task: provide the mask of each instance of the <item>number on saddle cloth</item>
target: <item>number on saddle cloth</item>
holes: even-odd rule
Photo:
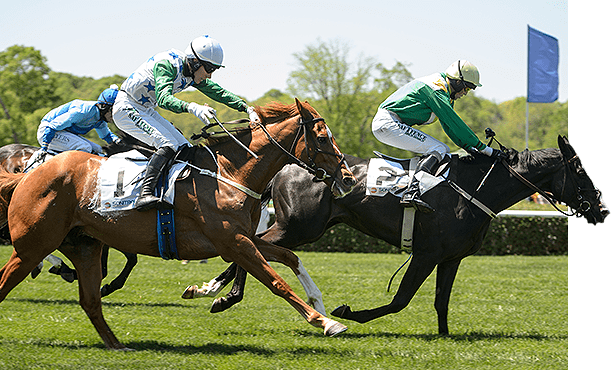
[[[378,158],[372,158],[369,163],[366,185],[366,191],[367,195],[376,196],[383,196],[389,193],[399,197],[404,193],[412,178],[419,159],[418,157],[407,159],[401,159],[393,157],[374,151]],[[442,181],[449,176],[452,157],[447,154],[439,164],[434,176],[421,171],[416,175],[420,182],[420,190],[422,194],[433,188]]]

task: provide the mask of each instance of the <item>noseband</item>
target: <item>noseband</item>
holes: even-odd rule
[[[312,157],[309,150],[309,144],[310,142],[308,132],[307,125],[312,125],[325,119],[319,117],[306,121],[300,120],[298,124],[303,128],[298,131],[292,145],[290,151],[287,150],[273,138],[262,123],[258,122],[259,125],[267,136],[270,142],[277,146],[281,150],[295,163],[307,171],[314,176],[313,181],[318,182],[323,181],[327,178],[336,176],[339,172],[345,158],[343,154],[339,154],[323,151],[314,144],[314,149],[315,155]],[[314,160],[319,153],[333,156],[339,160],[339,163],[332,176],[328,174],[324,168],[318,167]],[[301,136],[305,137],[305,145],[309,161],[309,165],[297,157],[292,153],[297,145]]]

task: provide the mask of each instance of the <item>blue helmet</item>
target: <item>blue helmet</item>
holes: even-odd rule
[[[117,96],[118,92],[118,86],[114,84],[108,88],[103,91],[98,98],[98,102],[104,104],[113,105]]]

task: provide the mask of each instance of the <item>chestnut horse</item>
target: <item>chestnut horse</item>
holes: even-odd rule
[[[226,261],[236,263],[296,309],[309,324],[324,329],[324,335],[331,336],[347,330],[345,326],[322,315],[299,298],[288,285],[267,263],[267,259],[291,265],[297,262],[292,252],[263,241],[254,235],[260,216],[260,195],[276,173],[287,163],[296,162],[307,168],[330,186],[334,195],[340,197],[350,192],[356,181],[336,144],[332,134],[322,118],[309,104],[295,101],[295,105],[272,104],[255,108],[264,124],[254,125],[246,132],[236,137],[258,157],[250,155],[230,140],[213,144],[211,150],[201,147],[190,148],[193,169],[186,179],[177,182],[175,201],[176,241],[179,259],[198,260],[220,256]],[[108,349],[127,349],[113,333],[103,317],[100,295],[101,269],[100,256],[103,243],[125,252],[159,256],[155,211],[140,212],[133,210],[112,215],[99,213],[98,171],[104,158],[81,152],[72,151],[59,154],[27,175],[0,172],[0,206],[8,206],[9,229],[13,240],[14,252],[0,272],[0,302],[48,254],[59,248],[72,262],[78,272],[80,303]],[[97,239],[100,243],[78,243],[81,235]],[[68,236],[74,239],[71,244],[62,243]],[[299,266],[292,266],[296,273]]]

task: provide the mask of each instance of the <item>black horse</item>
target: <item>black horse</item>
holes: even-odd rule
[[[25,144],[9,144],[4,146],[0,147],[0,166],[9,172],[15,173],[25,171],[27,160],[40,148]],[[135,254],[122,252],[126,258],[126,263],[120,274],[109,283],[101,287],[101,296],[104,297],[123,287],[129,275],[137,263],[137,257]],[[121,135],[123,144],[119,145],[113,144],[103,147],[107,156],[132,149],[139,149],[145,154],[150,154],[154,151],[140,143],[133,143],[127,135]],[[60,268],[52,267],[48,272],[59,275],[67,282],[72,282],[78,279],[76,271],[67,265],[62,260]],[[11,240],[5,215],[0,218],[0,242],[4,244],[11,244]],[[103,279],[108,273],[107,264],[109,251],[109,247],[104,245],[101,258]],[[74,239],[77,235],[73,235],[65,241],[70,244]],[[77,236],[81,242],[87,242],[82,239],[88,237],[84,235]],[[33,271],[32,276],[36,277],[41,270]],[[92,239],[92,243],[97,241]]]
[[[352,171],[359,182],[352,192],[344,198],[334,199],[324,185],[312,182],[310,174],[296,166],[287,166],[275,176],[270,185],[276,216],[275,223],[258,237],[274,244],[290,248],[318,240],[333,224],[344,223],[364,233],[400,247],[403,209],[397,197],[389,194],[383,197],[366,196],[365,186],[368,160],[346,156]],[[416,213],[413,243],[413,256],[395,296],[389,304],[374,309],[354,311],[346,304],[336,308],[331,315],[363,323],[388,314],[398,312],[407,306],[421,285],[437,266],[435,307],[438,315],[439,334],[448,334],[447,314],[452,286],[462,259],[475,253],[480,248],[492,217],[462,196],[446,181],[424,194],[422,198],[437,210],[432,214]],[[464,157],[453,166],[451,175],[458,186],[471,194],[496,214],[537,191],[529,183],[552,195],[553,199],[567,204],[576,215],[584,217],[591,225],[603,222],[609,211],[601,201],[601,195],[584,170],[578,157],[566,138],[558,136],[559,149],[526,150],[520,153],[512,149],[506,151],[510,158],[493,166],[493,159],[479,155]],[[213,281],[222,287],[236,276],[235,285],[227,296],[216,300],[211,310],[217,313],[242,299],[245,273],[235,266],[231,266]],[[479,192],[475,193],[484,178],[484,183]]]

